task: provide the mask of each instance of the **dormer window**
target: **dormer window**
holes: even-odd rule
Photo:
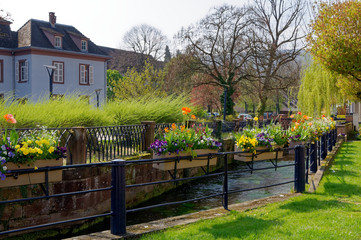
[[[58,48],[62,48],[62,38],[59,36],[55,36],[55,47]]]
[[[87,51],[88,50],[87,41],[85,40],[81,40],[81,51]]]

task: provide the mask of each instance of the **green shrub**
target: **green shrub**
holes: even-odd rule
[[[76,95],[71,96],[67,96],[61,99],[55,100],[44,99],[35,103],[30,102],[22,103],[14,102],[7,100],[0,102],[0,115],[1,117],[8,113],[13,114],[17,121],[16,128],[29,128],[41,126],[49,127],[102,126],[118,125],[139,124],[143,121],[154,121],[158,123],[164,123],[181,122],[183,118],[181,107],[190,107],[186,96],[170,96],[161,98],[150,96],[145,96],[139,99],[135,99],[127,101],[113,101],[109,102],[101,108],[98,109],[84,100],[80,100]],[[202,110],[195,108],[195,113],[202,112]],[[0,121],[0,128],[1,124],[6,121]]]

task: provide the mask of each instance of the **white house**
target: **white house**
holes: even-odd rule
[[[54,13],[50,11],[49,16],[49,22],[39,20],[31,19],[27,22],[16,32],[10,31],[10,26],[11,22],[0,18],[0,97],[19,99],[27,99],[35,101],[43,97],[48,97],[52,87],[52,95],[59,96],[72,93],[88,98],[91,103],[95,104],[97,100],[96,89],[100,102],[104,102],[106,95],[106,77],[107,61],[111,58],[73,26],[65,25],[56,23],[56,17]],[[51,81],[49,74],[54,71]]]

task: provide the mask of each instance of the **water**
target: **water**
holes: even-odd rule
[[[194,181],[182,185],[176,189],[171,190],[136,207],[141,207],[169,202],[174,202],[201,197],[218,193],[222,193],[223,185],[223,175]],[[167,217],[175,216],[222,206],[222,197],[216,197],[188,203],[159,207],[127,214],[127,225],[131,225],[161,219]],[[228,175],[228,183],[229,191],[253,188],[290,181],[294,180],[294,166],[280,168],[264,170],[249,172],[232,173]],[[289,193],[293,187],[293,183],[283,185],[239,193],[229,194],[229,205],[280,194]],[[229,166],[229,171],[238,170],[244,170],[248,169],[245,164],[239,162]],[[254,162],[254,168],[273,167],[272,163],[268,161],[262,161],[258,162]],[[295,163],[290,155],[290,159],[277,162],[279,166]]]

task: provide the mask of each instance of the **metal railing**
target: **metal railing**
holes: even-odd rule
[[[102,127],[89,127],[85,128],[87,136],[87,148],[88,158],[90,162],[94,162],[94,158],[98,160],[104,161],[108,161],[115,158],[123,156],[130,156],[135,154],[141,152],[145,143],[145,125],[126,125],[122,126]]]
[[[245,154],[245,152],[223,152],[208,154],[203,154],[196,157],[204,157],[208,158],[207,170],[203,169],[205,175],[189,177],[178,178],[176,173],[177,169],[177,162],[184,159],[188,159],[192,161],[198,161],[190,156],[169,157],[162,159],[153,159],[126,161],[122,160],[113,160],[112,162],[84,164],[66,166],[39,168],[36,172],[43,171],[45,175],[45,180],[46,190],[48,186],[47,176],[49,171],[71,168],[82,168],[111,166],[112,170],[112,181],[111,186],[97,189],[92,189],[83,191],[60,193],[62,194],[50,194],[45,191],[45,195],[36,197],[3,201],[0,201],[0,205],[5,204],[44,199],[57,198],[65,196],[86,194],[87,193],[102,191],[111,191],[111,211],[106,213],[85,217],[72,219],[17,229],[7,230],[0,232],[0,236],[23,231],[36,229],[83,220],[87,220],[107,216],[111,216],[111,224],[110,228],[113,235],[122,235],[126,233],[126,217],[127,213],[150,209],[155,207],[166,206],[197,201],[210,198],[222,197],[222,204],[225,209],[228,209],[228,196],[232,194],[293,183],[296,192],[305,192],[305,163],[304,146],[300,145],[294,148],[295,152],[295,159],[294,163],[288,164],[278,164],[276,159],[272,161],[270,167],[256,168],[252,165],[247,165],[248,169],[229,171],[228,166],[228,156],[235,154]],[[126,209],[126,200],[125,202],[126,189],[146,186],[195,180],[203,178],[215,177],[216,176],[223,176],[223,188],[213,194],[185,200],[173,202],[169,202],[143,207],[131,209]],[[262,171],[269,169],[285,168],[288,167],[294,167],[294,178],[289,180],[267,185],[243,189],[231,189],[228,184],[228,177],[230,173]],[[171,179],[159,181],[127,185],[125,179],[126,167],[134,165],[159,163],[161,161],[174,161],[175,167]],[[215,156],[219,157],[223,163],[223,167],[220,172],[209,173],[209,159]],[[18,174],[33,172],[34,168],[33,169],[17,170],[11,172]],[[275,151],[284,151],[288,149],[278,149]],[[252,163],[256,155],[252,154]]]
[[[110,229],[112,234],[118,235],[122,235],[126,234],[126,215],[129,213],[159,207],[197,201],[209,198],[222,197],[222,205],[225,209],[229,210],[228,199],[229,195],[232,194],[293,183],[296,192],[305,192],[305,183],[308,183],[308,175],[309,171],[315,172],[320,164],[320,159],[325,159],[327,156],[327,151],[331,151],[336,144],[337,136],[337,131],[333,130],[328,133],[323,134],[320,140],[303,145],[299,145],[294,148],[276,149],[276,151],[282,151],[295,150],[294,164],[278,164],[277,159],[278,153],[275,160],[269,160],[272,164],[268,167],[258,168],[254,168],[253,163],[256,155],[252,153],[252,164],[247,164],[248,168],[234,171],[229,171],[228,166],[228,156],[236,154],[241,155],[246,152],[223,152],[199,155],[198,157],[208,157],[207,170],[203,169],[204,175],[191,177],[177,178],[177,162],[184,159],[188,159],[191,161],[198,161],[190,156],[185,156],[169,157],[161,159],[133,160],[134,161],[114,160],[110,162],[51,167],[40,168],[36,170],[32,169],[24,169],[11,171],[12,174],[22,174],[32,172],[44,172],[45,178],[44,196],[40,196],[28,198],[0,201],[0,205],[45,199],[56,198],[102,191],[111,191],[111,211],[106,213],[94,215],[86,217],[72,219],[33,226],[29,226],[24,228],[1,231],[0,236],[47,227],[63,224],[109,216],[111,217]],[[205,178],[215,177],[216,176],[223,176],[223,188],[213,194],[186,200],[173,202],[169,202],[131,209],[126,209],[126,189],[154,185],[194,180]],[[49,194],[48,177],[49,171],[62,169],[77,168],[105,167],[109,165],[112,169],[111,174],[112,181],[110,186],[102,188],[56,194]],[[250,172],[281,168],[294,167],[294,178],[290,180],[264,186],[242,189],[233,190],[229,188],[228,174],[239,172]],[[127,185],[126,182],[126,167],[134,165],[159,163],[163,161],[170,162],[174,162],[174,171],[171,179],[159,181]],[[219,157],[223,163],[223,170],[213,173],[209,172],[209,160],[215,156]],[[120,129],[114,128],[114,131],[122,132]],[[95,132],[95,136],[102,136]],[[262,154],[263,152],[257,154]]]

